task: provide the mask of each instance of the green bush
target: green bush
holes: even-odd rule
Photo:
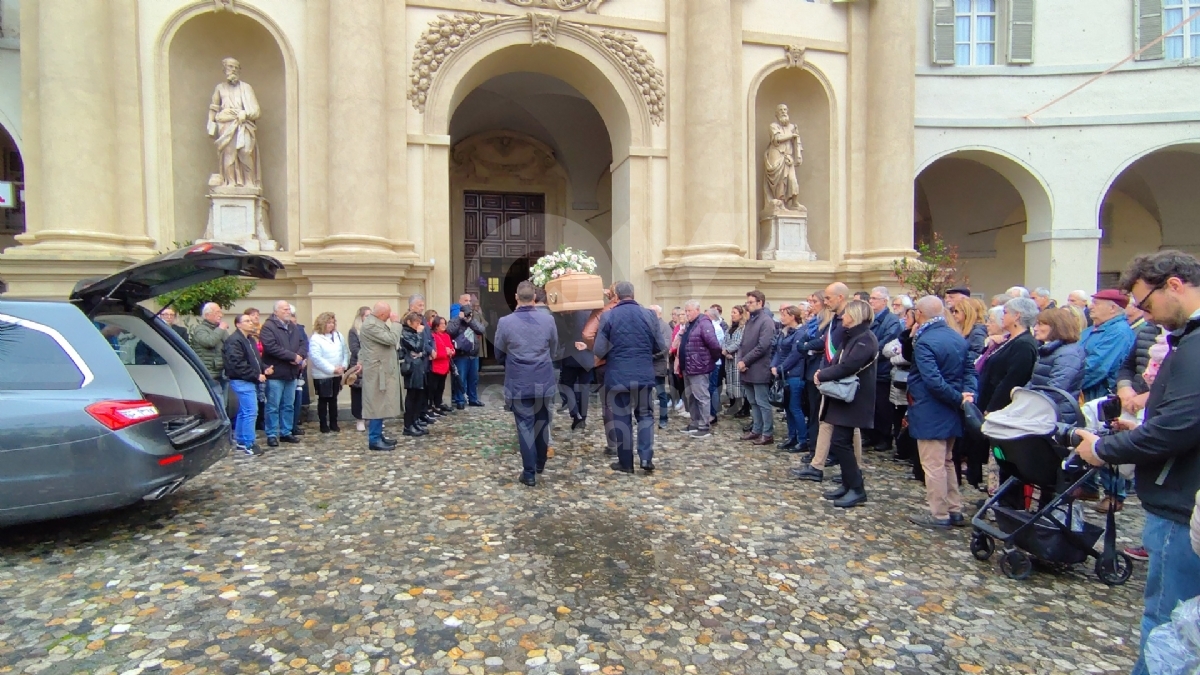
[[[160,296],[156,300],[160,306],[166,306],[169,302],[179,315],[199,315],[202,306],[209,302],[215,303],[225,310],[230,309],[235,302],[248,296],[256,287],[256,281],[233,276],[226,276],[190,286],[180,290]]]
[[[197,284],[157,297],[156,302],[161,306],[171,305],[181,317],[187,315],[199,316],[201,308],[208,302],[214,302],[224,310],[228,310],[238,301],[248,296],[256,288],[256,281],[234,276],[226,276]],[[174,249],[191,246],[193,242],[175,242]]]

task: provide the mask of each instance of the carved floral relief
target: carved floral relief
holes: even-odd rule
[[[428,27],[419,39],[413,55],[408,98],[419,112],[424,112],[429,90],[438,70],[448,57],[464,45],[487,32],[506,25],[524,24],[532,29],[531,44],[554,46],[564,27],[572,27],[576,36],[611,54],[626,71],[643,97],[653,124],[661,124],[665,114],[666,98],[664,74],[656,65],[653,57],[633,34],[609,29],[597,29],[575,22],[560,19],[556,16],[535,13],[528,16],[502,17],[472,13],[468,14],[439,15]],[[540,0],[568,5],[576,0]],[[527,0],[508,0],[516,5]]]

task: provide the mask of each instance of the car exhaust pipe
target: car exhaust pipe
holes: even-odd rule
[[[183,484],[187,478],[181,478],[162,486],[145,495],[142,500],[149,501],[157,501],[176,492]]]

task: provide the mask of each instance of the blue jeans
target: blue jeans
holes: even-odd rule
[[[300,427],[301,415],[306,392],[304,379],[297,379],[292,383],[295,390],[295,397],[294,402],[292,424],[291,428],[293,432]]]
[[[786,409],[786,417],[789,441],[793,441],[799,445],[808,445],[808,437],[807,423],[802,404],[802,394],[805,384],[804,380],[799,377],[788,377],[786,381],[789,394],[788,405]]]
[[[470,357],[455,357],[454,362],[459,374],[457,390],[452,390],[452,400],[457,405],[465,405],[469,402],[479,403],[477,390],[479,371],[479,357],[472,356]]]
[[[383,433],[383,419],[373,419],[367,421],[367,425],[369,444],[372,445],[378,445],[382,443]]]
[[[295,389],[295,380],[287,380],[267,379],[267,402],[266,413],[264,422],[267,438],[277,438],[291,434],[294,417]]]
[[[668,421],[668,413],[670,406],[670,398],[667,387],[666,376],[660,377],[655,377],[655,386],[659,407],[659,420],[661,425],[666,425]]]
[[[768,400],[769,384],[750,384],[746,383],[743,385],[747,399],[750,404],[752,416],[752,432],[767,437],[773,437],[773,408]]]
[[[514,399],[507,401],[514,415],[518,436],[518,442],[522,459],[524,478],[535,478],[538,471],[544,469],[547,459],[549,443],[550,417],[551,407],[556,404],[553,397],[540,398]]]
[[[256,383],[240,380],[234,380],[229,382],[231,389],[237,397],[238,403],[238,411],[234,424],[234,436],[238,446],[249,447],[255,443],[255,425],[258,410],[257,389]]]
[[[617,450],[618,461],[622,468],[633,468],[634,421],[636,418],[637,450],[641,464],[651,463],[653,456],[654,430],[654,418],[651,400],[651,389],[647,387],[636,387],[629,391],[610,391],[612,412],[611,439]]]
[[[1151,630],[1170,621],[1170,615],[1178,603],[1200,595],[1200,558],[1191,547],[1189,526],[1157,516],[1147,512],[1143,533],[1143,545],[1149,555],[1149,559],[1144,596],[1144,610],[1141,626],[1141,645],[1138,658],[1131,675],[1147,675],[1148,671],[1142,656],[1147,638]]]
[[[716,417],[719,409],[720,398],[718,393],[720,380],[720,375],[723,368],[722,362],[719,361],[714,369],[710,374],[709,385],[710,411],[710,417]]]

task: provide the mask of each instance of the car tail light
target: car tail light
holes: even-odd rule
[[[181,454],[176,454],[165,457],[158,460],[158,464],[161,466],[165,466],[182,461],[185,457]]]
[[[85,408],[86,412],[110,430],[115,431],[159,417],[159,411],[153,404],[145,400],[135,401],[105,401],[96,403]]]

